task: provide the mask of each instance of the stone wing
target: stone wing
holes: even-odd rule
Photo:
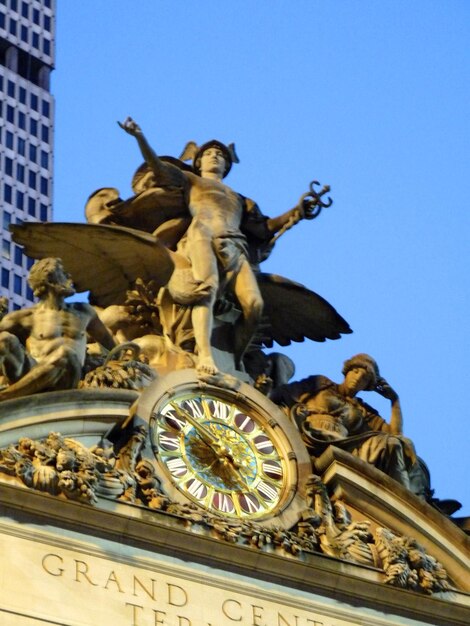
[[[339,339],[341,335],[353,332],[345,319],[323,298],[314,292],[299,284],[277,275],[260,273],[257,277],[264,302],[264,314],[266,325],[262,325],[260,338],[265,347],[272,347],[274,341],[282,346],[289,345],[292,341],[300,342],[306,339],[322,342],[328,339]]]
[[[90,291],[90,302],[101,307],[123,303],[126,297],[126,291],[132,287],[135,280],[139,277],[145,281],[154,280],[162,286],[167,283],[174,269],[174,264],[170,254],[163,244],[155,236],[136,230],[118,226],[66,223],[26,223],[11,226],[13,240],[23,246],[26,254],[35,259],[50,257],[60,257],[67,272],[71,274],[77,291]]]

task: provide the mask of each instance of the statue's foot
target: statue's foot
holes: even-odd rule
[[[199,357],[198,362],[196,369],[199,374],[208,375],[216,375],[219,371],[214,362],[211,356],[204,357]]]

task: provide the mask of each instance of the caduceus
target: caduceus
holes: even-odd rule
[[[314,180],[309,183],[309,190],[301,196],[295,209],[297,209],[290,219],[273,237],[270,242],[271,246],[275,243],[279,237],[302,219],[310,220],[316,218],[320,213],[323,208],[327,208],[332,205],[333,201],[328,195],[326,202],[323,198],[331,189],[329,185],[324,185],[320,190],[314,189],[321,184],[318,181]]]

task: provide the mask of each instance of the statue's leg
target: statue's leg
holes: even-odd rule
[[[217,260],[213,245],[211,231],[195,217],[188,233],[186,248],[190,260],[193,276],[196,282],[200,284],[196,289],[196,293],[206,298],[209,303],[213,305],[215,301],[218,284],[218,271]]]
[[[403,443],[399,438],[387,435],[383,461],[384,465],[383,471],[410,490],[410,483],[408,471],[406,465],[403,447]]]
[[[386,433],[378,433],[369,437],[364,441],[352,448],[347,448],[352,454],[373,465],[407,488],[410,489],[410,482],[407,468],[402,440],[398,437],[390,435]]]
[[[236,275],[234,281],[234,289],[235,295],[242,309],[242,315],[237,322],[235,328],[235,357],[237,366],[241,365],[243,356],[251,341],[261,317],[263,309],[263,302],[256,278],[248,262],[245,258],[241,264],[240,270]]]
[[[213,358],[211,342],[213,323],[213,308],[218,287],[218,270],[216,257],[212,246],[212,242],[203,228],[192,230],[188,243],[188,246],[194,279],[201,283],[201,290],[204,290],[204,296],[200,301],[193,305],[192,312],[192,321],[198,356],[197,370],[206,374],[214,374],[218,371]]]
[[[81,376],[82,366],[76,353],[71,347],[65,345],[56,349],[35,365],[23,376],[19,380],[0,392],[0,400],[10,399],[29,395],[47,390],[76,388]]]
[[[409,470],[410,488],[417,496],[429,501],[432,497],[432,493],[430,485],[430,477],[428,468],[422,459],[417,458]]]

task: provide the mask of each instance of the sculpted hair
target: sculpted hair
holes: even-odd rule
[[[56,269],[62,265],[60,259],[54,258],[45,258],[35,262],[31,268],[28,278],[28,282],[33,292],[34,296],[40,298],[47,290],[47,286],[50,277],[56,270]]]
[[[368,372],[371,378],[371,382],[367,390],[373,390],[377,384],[380,375],[378,366],[375,360],[370,356],[364,353],[360,353],[345,361],[343,367],[342,372],[345,376],[352,368],[363,368]]]

